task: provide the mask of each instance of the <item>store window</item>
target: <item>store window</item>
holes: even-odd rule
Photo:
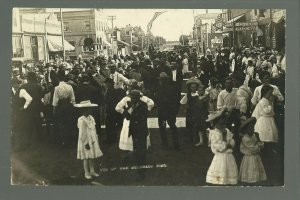
[[[69,22],[64,22],[64,31],[70,31],[69,24]]]
[[[91,21],[85,21],[84,24],[84,26],[86,30],[90,30],[91,29],[90,22]]]
[[[76,48],[75,44],[76,46],[76,42],[74,41],[68,41],[70,44]],[[75,49],[71,51],[71,52],[75,52]]]
[[[43,36],[39,36],[38,38],[37,36],[38,50],[38,58],[40,61],[44,61],[45,59],[45,51],[44,38]]]
[[[24,57],[29,58],[33,58],[32,54],[31,41],[31,37],[29,36],[24,36],[24,42],[23,40],[24,44]]]
[[[86,38],[84,41],[83,50],[86,51],[94,51],[94,43],[93,39],[89,38]]]
[[[23,50],[21,40],[21,36],[13,36],[12,39],[12,46],[13,50],[12,54],[14,54],[11,56],[16,57],[23,57]]]

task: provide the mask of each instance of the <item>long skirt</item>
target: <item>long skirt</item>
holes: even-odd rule
[[[244,155],[243,159],[241,163],[239,175],[239,180],[243,181],[241,182],[253,183],[267,180],[266,172],[262,163],[260,155]]]
[[[123,126],[120,134],[119,147],[122,150],[129,151],[133,151],[133,143],[132,136],[128,137],[129,131],[129,125],[130,121],[125,118],[123,122]],[[151,147],[150,137],[150,133],[147,137],[147,149],[150,145]]]
[[[216,153],[209,168],[207,173],[206,180],[207,183],[218,184],[225,185],[229,184],[234,185],[232,184],[237,184],[238,178],[238,171],[236,163],[232,153],[218,153],[217,155]]]
[[[272,117],[266,117],[262,116],[258,118],[256,123],[255,126],[255,132],[259,133],[260,140],[264,142],[273,142],[277,143],[278,141],[278,130],[275,124],[274,118]]]

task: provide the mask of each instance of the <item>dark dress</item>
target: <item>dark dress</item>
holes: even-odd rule
[[[41,100],[43,96],[43,91],[41,86],[34,82],[29,82],[25,84],[24,84],[16,94],[15,98],[16,102],[15,102],[17,116],[16,117],[17,133],[19,137],[17,138],[22,141],[22,147],[20,148],[25,148],[30,145],[32,144],[37,137],[38,130],[41,124],[40,112],[44,111],[43,110],[43,106]],[[24,100],[19,98],[19,93],[21,89],[25,89],[28,94],[32,97],[32,101],[29,105],[27,109],[19,109],[24,106],[25,101]]]
[[[108,88],[106,94],[105,102],[106,104],[106,118],[105,122],[106,128],[107,138],[107,142],[112,143],[117,142],[118,138],[118,134],[120,133],[123,123],[123,116],[115,110],[116,106],[121,99],[126,96],[126,92],[122,89]]]
[[[58,130],[59,135],[58,133],[59,142],[62,142],[62,144],[67,145],[74,144],[77,140],[76,121],[77,117],[75,108],[72,103],[75,103],[75,97],[74,92],[72,86],[69,85],[64,82],[60,82],[58,86],[55,87],[53,98],[53,104],[52,104],[55,108],[55,116],[54,114],[56,127]]]
[[[186,126],[189,134],[189,138],[190,142],[198,142],[199,140],[199,136],[198,132],[205,132],[207,128],[207,124],[205,120],[207,119],[208,115],[208,100],[210,100],[206,97],[199,99],[199,96],[195,96],[193,97],[190,95],[188,95],[187,111],[186,116]]]

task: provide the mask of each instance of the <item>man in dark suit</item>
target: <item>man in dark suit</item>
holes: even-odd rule
[[[94,109],[94,111],[93,116],[94,116],[96,121],[96,125],[97,133],[99,134],[101,130],[101,115],[104,104],[104,98],[105,82],[104,84],[105,79],[102,75],[98,73],[97,69],[95,66],[91,66],[90,71],[90,78],[89,83],[93,88],[94,86],[95,91],[93,95],[93,99],[89,99],[92,101],[92,100],[98,105],[97,109]]]
[[[140,167],[145,166],[146,162],[147,138],[148,134],[147,117],[148,118],[149,111],[146,104],[140,100],[141,95],[142,96],[140,91],[136,90],[131,90],[129,95],[131,99],[130,106],[126,108],[123,114],[126,119],[130,120],[129,127],[129,136],[132,136],[133,142],[133,148],[136,160],[136,165]],[[145,169],[139,169],[138,174],[138,180],[143,180],[145,177]]]
[[[45,75],[45,79],[47,84],[50,85],[48,84],[52,84],[54,87],[58,85],[58,81],[55,70],[53,70],[53,68],[50,63],[47,63],[46,66],[47,71]]]
[[[24,148],[25,148],[31,145],[33,140],[37,139],[38,125],[40,125],[42,112],[43,108],[42,102],[41,100],[43,97],[43,92],[42,88],[37,82],[37,78],[35,73],[33,72],[28,72],[28,83],[25,84],[20,87],[20,92],[22,89],[24,90],[29,94],[32,99],[31,103],[29,104],[27,108],[22,108],[20,112],[19,111],[18,121],[16,122],[20,128],[20,133],[18,134],[22,135],[23,140],[24,144]]]
[[[177,89],[172,82],[172,81],[168,75],[164,72],[163,71],[160,75],[160,86],[159,86],[156,99],[157,99],[158,111],[158,122],[163,146],[166,147],[168,146],[167,140],[166,129],[166,121],[169,125],[172,133],[174,147],[178,150],[179,148],[179,142],[176,124],[176,116],[178,112],[180,105],[180,96],[179,98]]]
[[[114,88],[114,81],[108,77],[105,81],[105,83],[107,88],[105,97],[106,113],[105,123],[106,129],[107,139],[107,143],[113,143],[117,142],[118,136],[121,130],[123,123],[123,116],[115,110],[116,106],[121,99],[126,95],[126,91]]]
[[[152,61],[150,59],[146,59],[143,64],[142,68],[140,72],[141,72],[141,78],[144,84],[144,87],[146,91],[146,94],[148,97],[153,99],[155,91],[155,84],[157,80],[156,77],[156,70],[154,69]]]
[[[171,62],[170,65],[170,69],[167,73],[167,74],[171,79],[171,83],[173,86],[176,92],[177,98],[176,96],[176,101],[172,103],[175,103],[179,108],[180,103],[179,102],[181,98],[181,93],[183,78],[182,67],[179,67],[176,62]]]

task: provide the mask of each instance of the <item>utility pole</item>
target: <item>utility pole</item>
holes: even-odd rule
[[[133,40],[132,35],[132,28],[129,24],[130,32],[130,53],[134,52],[133,51],[132,49],[133,43],[132,38]]]
[[[112,25],[112,29],[114,29],[114,24],[113,23],[115,19],[116,21],[116,16],[108,16],[108,20],[110,20]]]
[[[232,34],[233,38],[232,36],[233,40],[232,42],[232,46],[235,50],[235,39],[236,41],[235,36],[235,23],[233,20],[232,25]],[[227,20],[232,20],[233,18],[232,17],[232,13],[231,9],[228,9],[228,15],[229,19]]]
[[[206,51],[209,47],[209,43],[208,32],[208,23],[204,24],[206,25],[206,44],[207,42],[206,47]]]
[[[60,9],[60,13],[61,25],[62,39],[63,54],[63,61],[65,61],[65,54],[64,39],[64,31],[63,24],[64,26],[63,22],[62,9],[61,7]]]
[[[144,37],[143,34],[141,40],[142,38],[142,43],[141,46],[142,44],[141,48],[143,52],[144,50]]]
[[[273,35],[273,30],[270,30],[270,34],[271,32],[270,37],[270,47],[272,50],[273,46],[273,37],[274,33]],[[270,9],[270,25],[271,23],[272,24],[273,20],[273,16],[272,9]],[[270,27],[270,29],[273,29],[272,25]]]

